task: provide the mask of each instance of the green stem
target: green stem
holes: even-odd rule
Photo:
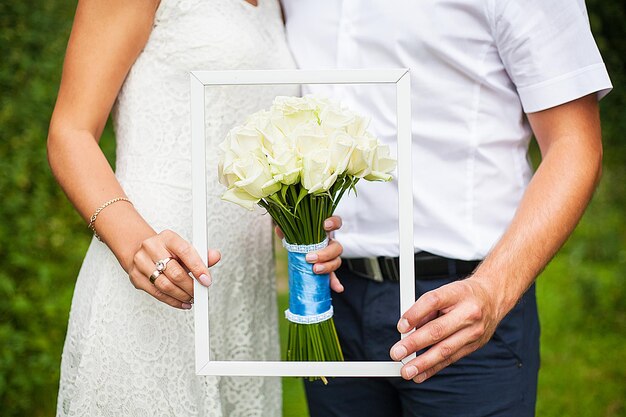
[[[333,203],[331,213],[332,214],[335,210],[341,199],[346,191],[351,188],[358,182],[358,178],[351,178],[349,181],[346,176],[345,178],[344,176],[344,181],[338,195],[335,197]]]
[[[311,215],[310,219],[312,228],[312,235],[314,242],[310,243],[315,243],[319,242],[319,228],[318,215],[319,213],[317,209],[317,198],[315,195],[311,195],[310,200],[310,211]]]
[[[297,242],[298,240],[297,232],[294,229],[293,222],[289,221],[290,219],[290,214],[285,214],[281,208],[262,200],[259,203],[259,205],[267,210],[270,215],[281,229],[283,232],[287,241],[292,242]]]
[[[303,225],[306,231],[307,237],[307,244],[310,244],[312,240],[312,230],[310,218],[310,204],[311,194],[307,195],[303,201],[303,210],[304,216],[307,220],[303,221]]]

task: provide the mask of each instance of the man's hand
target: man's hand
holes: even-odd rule
[[[574,229],[590,199],[600,177],[602,152],[599,114],[596,94],[590,95],[528,116],[542,154],[542,162],[530,183],[507,230],[470,278],[451,283],[425,294],[403,315],[398,324],[398,330],[404,334],[415,328],[415,332],[394,346],[390,356],[395,360],[401,360],[411,353],[427,348],[425,352],[406,364],[401,371],[404,378],[422,382],[440,370],[484,345],[493,334],[498,323],[513,307]]]
[[[414,332],[392,347],[390,354],[393,360],[399,361],[411,354],[426,348],[427,350],[403,366],[401,373],[403,378],[421,383],[445,367],[478,349],[488,342],[502,317],[499,317],[497,303],[482,283],[475,279],[469,278],[464,280],[456,281],[424,294],[400,319],[397,326],[399,331],[404,334],[416,329]]]
[[[341,260],[340,256],[343,251],[342,245],[337,241],[332,238],[333,232],[341,228],[342,224],[342,219],[338,216],[333,216],[328,218],[324,222],[324,229],[329,235],[329,243],[327,247],[318,251],[306,254],[306,261],[313,264],[313,271],[318,274],[330,274],[330,286],[332,290],[338,293],[343,292],[344,288],[334,272],[341,266]],[[284,238],[284,235],[279,227],[275,226],[275,231],[279,238]]]

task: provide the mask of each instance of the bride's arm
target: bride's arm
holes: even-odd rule
[[[49,130],[48,143],[48,158],[53,174],[81,216],[87,221],[102,204],[117,197],[126,197],[98,144],[102,132],[114,101],[129,70],[150,36],[158,0],[81,0],[78,5],[65,59],[61,83]],[[151,284],[147,276],[155,269],[153,261],[170,256],[179,260],[197,277],[208,283],[208,270],[190,244],[171,231],[157,234],[135,210],[131,204],[119,202],[109,206],[98,214],[95,227],[102,240],[109,246],[136,287],[149,293],[161,301],[178,308],[189,308],[193,292],[193,283],[175,259],[168,264],[168,273]],[[213,263],[220,257],[218,253],[210,253]]]

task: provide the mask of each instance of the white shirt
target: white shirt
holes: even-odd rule
[[[288,41],[299,68],[410,68],[412,96],[415,249],[464,260],[484,258],[509,225],[532,174],[527,152],[531,131],[524,114],[549,108],[595,92],[601,97],[611,89],[611,83],[591,33],[583,0],[284,0]],[[397,216],[397,183],[369,183],[362,181],[357,185],[358,197],[344,197],[336,213],[343,217],[343,227],[337,234],[347,257],[398,255]],[[396,132],[395,86],[304,86],[305,93],[313,92],[340,99],[355,111],[373,118],[369,129],[395,151]]]

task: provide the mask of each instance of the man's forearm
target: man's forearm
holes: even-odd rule
[[[494,296],[498,298],[498,316],[503,317],[517,302],[573,231],[589,202],[600,177],[602,152],[601,148],[596,141],[578,140],[568,136],[563,136],[552,141],[539,168],[534,176],[508,229],[472,277],[492,289]]]
[[[529,185],[512,221],[502,237],[471,277],[450,283],[424,294],[399,318],[398,329],[402,334],[416,330],[391,348],[390,355],[394,360],[403,360],[408,354],[429,348],[425,351],[402,367],[402,377],[421,383],[445,367],[476,350],[489,341],[499,323],[513,307],[574,229],[589,202],[601,173],[602,150],[597,101],[594,94],[542,112],[528,115],[543,155],[543,161]]]

